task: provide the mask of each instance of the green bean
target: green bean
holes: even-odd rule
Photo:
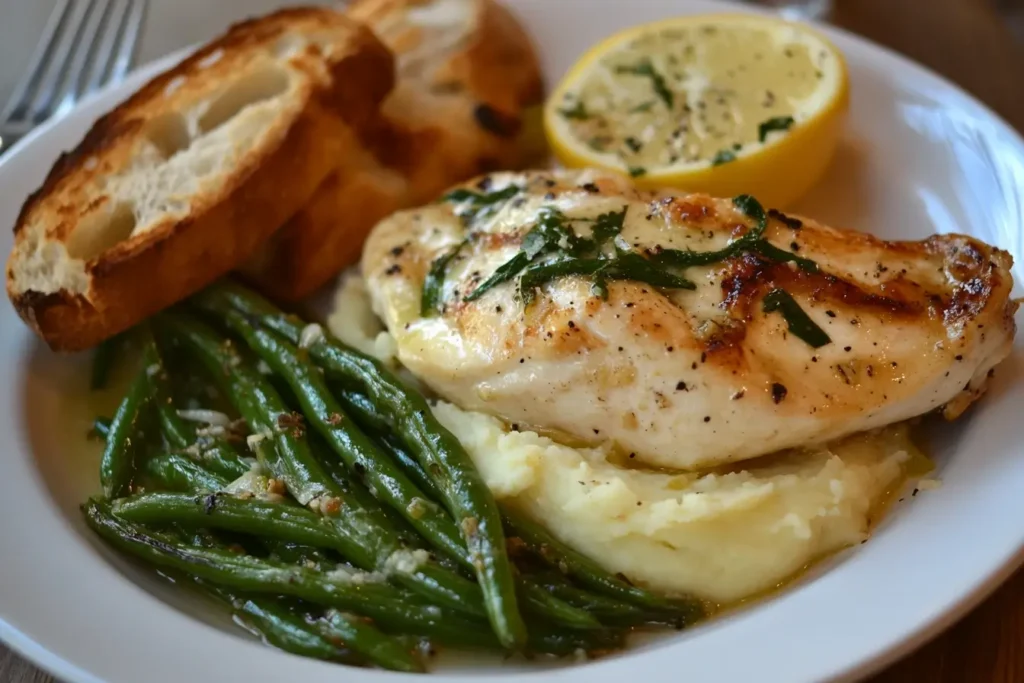
[[[172,448],[201,461],[206,468],[229,479],[234,479],[243,475],[249,468],[224,438],[212,435],[197,435],[196,430],[186,423],[179,415],[174,405],[167,370],[159,350],[154,340],[146,339],[145,356],[150,363],[147,367],[147,373],[152,384],[152,391],[162,432],[167,443]]]
[[[202,579],[239,591],[295,597],[318,604],[366,615],[386,627],[451,642],[488,646],[494,638],[477,623],[464,619],[455,612],[421,602],[415,594],[364,575],[332,574],[235,553],[226,550],[189,547],[164,536],[111,515],[109,504],[94,500],[82,507],[87,524],[102,538],[120,550],[136,556],[158,566],[185,572]]]
[[[512,566],[506,554],[504,533],[496,503],[482,478],[458,440],[434,418],[429,406],[422,396],[408,389],[386,368],[376,360],[345,347],[327,334],[309,344],[308,351],[312,358],[328,372],[368,396],[389,419],[389,423],[404,444],[423,466],[442,493],[443,501],[460,528],[482,588],[492,625],[506,647],[520,649],[525,642],[526,628],[517,606]],[[203,296],[221,297],[248,318],[279,333],[294,344],[300,343],[304,326],[297,318],[284,315],[273,305],[235,283],[225,283],[209,288]]]
[[[530,573],[523,578],[533,585],[554,595],[574,606],[584,610],[598,617],[614,617],[642,619],[646,613],[642,607],[605,596],[589,592],[574,585],[563,575],[557,572]]]
[[[335,484],[351,498],[355,498],[361,506],[376,509],[390,520],[400,544],[407,547],[419,548],[424,545],[422,537],[406,522],[404,517],[390,507],[381,506],[373,494],[359,482],[355,474],[346,468],[343,462],[315,435],[310,435],[310,445],[314,455],[324,471]],[[438,555],[435,559],[446,564],[451,562],[445,555]]]
[[[423,663],[395,639],[383,635],[364,618],[330,609],[323,619],[316,622],[319,632],[325,639],[349,644],[359,654],[363,656],[369,661],[383,668],[411,673],[421,673],[425,671]]]
[[[222,492],[230,484],[226,479],[207,470],[196,463],[177,454],[165,454],[147,461],[147,471],[150,481],[166,491],[161,495],[177,496],[185,500],[203,500],[208,494]],[[274,557],[282,561],[291,564],[303,563],[308,560],[318,561],[327,561],[318,549],[305,545],[288,542],[263,543]],[[168,509],[170,514],[160,521],[169,524],[180,520],[185,515],[164,501],[158,507]],[[140,497],[148,494],[141,494],[134,497],[120,500],[145,500]],[[226,500],[224,496],[217,496],[218,501]],[[166,490],[185,493],[170,494]],[[204,518],[203,522],[208,524],[210,520]],[[154,514],[140,511],[138,514]],[[290,510],[302,509],[291,506]]]
[[[347,413],[366,431],[373,434],[377,442],[394,460],[417,486],[432,499],[438,501],[444,500],[441,493],[419,462],[406,452],[404,448],[392,434],[385,418],[377,411],[372,402],[365,396],[357,392],[339,387],[332,392]]]
[[[146,369],[148,365],[144,358],[142,366],[135,377],[127,394],[119,406],[111,423],[100,465],[100,479],[105,495],[109,497],[121,497],[130,492],[136,472],[136,462],[139,458],[139,451],[144,447],[145,439],[142,429],[142,423],[151,405],[151,392]]]
[[[533,615],[542,617],[564,625],[591,628],[599,625],[569,601],[565,601],[531,582],[525,577],[517,577],[516,581],[520,596],[529,598],[524,604],[524,608]],[[374,431],[386,429],[386,420],[365,396],[350,390],[341,389],[335,392],[339,400],[360,425]],[[402,464],[410,479],[416,480],[418,484],[433,486],[432,482],[426,476],[418,462],[403,452],[401,447],[385,435],[378,435],[378,441],[386,451]]]
[[[183,315],[164,313],[159,318],[159,325],[188,350],[219,382],[256,436],[264,436],[258,443],[272,442],[275,447],[257,450],[257,457],[278,479],[282,480],[294,498],[305,506],[316,500],[321,514],[331,521],[344,557],[364,570],[382,569],[395,554],[401,551],[400,532],[379,507],[364,505],[370,494],[354,496],[346,493],[329,477],[311,451],[304,433],[302,417],[289,412],[279,394],[230,343],[226,343],[202,322]],[[472,602],[477,587],[471,582],[430,562],[425,562],[412,572],[401,572],[394,575],[394,580],[421,593],[440,604],[474,614],[484,608]]]
[[[547,572],[540,574],[528,574],[523,579],[563,601],[596,617],[602,624],[626,627],[649,625],[665,625],[680,628],[686,626],[686,621],[668,611],[641,607],[582,589],[574,585],[564,576],[557,572]]]
[[[239,597],[229,591],[202,581],[199,585],[231,606],[237,623],[267,644],[287,652],[306,657],[360,666],[364,662],[344,644],[319,633],[314,625],[307,623],[305,619],[293,613],[279,601],[265,597],[254,599]]]
[[[623,648],[625,642],[625,631],[618,629],[590,630],[569,630],[555,629],[537,624],[530,623],[529,648],[533,652],[563,656],[577,656],[582,653],[599,655]]]
[[[236,622],[268,644],[298,655],[353,664],[364,663],[340,642],[337,633],[321,635],[307,620],[295,614],[282,602],[269,597],[242,598],[227,589],[194,577],[190,577],[199,588],[232,606]],[[289,564],[305,563],[309,559],[323,560],[317,550],[293,544],[276,543],[269,545],[274,556]],[[200,529],[193,532],[181,531],[178,537],[191,538],[194,545],[204,548],[220,548],[223,544],[207,530]],[[206,495],[148,494],[152,496],[168,496],[203,501]],[[188,515],[173,515],[159,522],[174,523],[175,530],[182,526],[180,518]],[[110,507],[114,514],[125,511],[130,507],[116,502]],[[199,467],[190,461],[185,460],[193,476]],[[184,480],[185,484],[202,485],[202,481],[193,477],[192,481]],[[127,514],[122,517],[131,521],[132,515]],[[211,478],[217,475],[207,473]]]
[[[112,511],[117,516],[135,523],[160,525],[176,522],[187,527],[209,527],[310,546],[344,551],[345,544],[339,541],[329,521],[308,509],[288,504],[251,499],[247,500],[214,493],[199,495],[184,493],[145,493],[113,501]]]
[[[108,383],[112,368],[125,338],[120,334],[102,341],[95,349],[93,356],[90,383],[91,390],[96,391],[105,389]]]
[[[252,325],[237,311],[199,296],[197,302],[224,320],[273,371],[287,382],[310,423],[351,471],[358,473],[375,497],[395,510],[433,547],[455,559],[464,559],[467,552],[457,529],[445,510],[429,499],[352,421],[329,391],[318,368],[299,357],[299,349],[275,335]]]
[[[296,615],[282,602],[265,596],[254,598],[242,598],[224,588],[193,577],[188,577],[200,588],[231,605],[237,623],[272,646],[298,655],[359,665],[364,663],[334,637],[330,638],[321,635],[308,620]],[[311,561],[325,566],[328,561],[317,549],[292,543],[276,542],[266,545],[272,557],[287,564],[305,564]],[[187,530],[172,516],[161,522],[172,523],[175,530],[180,529],[178,537],[187,539],[194,545],[204,548],[223,548],[224,544],[207,529]],[[206,483],[201,480],[184,478],[182,484],[193,493],[185,498],[202,500],[206,495],[197,496],[199,488],[189,488],[189,484],[199,487]],[[199,468],[196,464],[182,458],[194,474]],[[206,473],[210,477],[217,477],[211,473]],[[111,508],[118,507],[116,501]]]
[[[563,573],[571,576],[590,589],[616,598],[646,607],[670,611],[688,623],[702,617],[703,609],[696,600],[688,599],[671,600],[628,583],[609,574],[595,562],[562,542],[541,525],[534,522],[523,514],[505,505],[502,512],[512,532],[543,559]]]
[[[248,345],[279,376],[284,378],[301,404],[302,411],[348,467],[361,474],[376,497],[400,512],[406,520],[433,546],[473,570],[473,565],[456,527],[445,511],[429,500],[401,470],[360,430],[355,426],[329,391],[318,369],[310,363],[300,358],[299,349],[269,332],[252,326],[243,316],[215,298],[198,296],[197,304],[227,323],[229,328],[243,338]],[[600,623],[588,614],[528,584],[521,584],[518,589],[532,612],[573,628],[600,628]]]
[[[228,484],[227,480],[206,470],[189,459],[177,454],[167,453],[148,459],[144,467],[144,471],[150,481],[156,484],[161,488],[173,491],[190,491],[197,490],[211,492],[221,491]]]
[[[516,581],[520,592],[520,599],[525,609],[532,614],[545,617],[560,625],[575,629],[589,630],[602,628],[602,624],[593,615],[566,602],[547,592],[542,588],[527,582]]]
[[[188,547],[111,514],[109,504],[91,500],[83,509],[87,524],[99,535],[118,549],[146,560],[163,568],[184,572],[203,581],[221,586],[223,590],[296,597],[310,602],[367,615],[388,628],[434,639],[440,643],[454,646],[493,649],[501,645],[490,630],[443,608],[423,604],[414,594],[388,584],[341,575],[334,577],[324,572],[256,558],[222,549],[214,542],[205,542],[198,548]],[[563,632],[539,625],[531,628],[530,651],[565,656],[581,650],[598,651],[613,649],[621,645],[622,633],[608,631]],[[252,599],[262,605],[267,598],[262,597]]]
[[[207,527],[249,534],[263,538],[321,548],[343,550],[325,519],[306,509],[281,503],[255,500],[244,500],[221,494],[146,493],[113,501],[112,508],[114,514],[131,522],[149,525],[163,525],[175,523],[189,527]],[[588,614],[535,586],[519,581],[524,600],[531,613],[573,628],[600,628],[600,623]],[[483,597],[475,585],[472,594],[474,604],[479,604]],[[271,550],[276,550],[279,544],[274,544]]]
[[[634,600],[626,602],[612,599],[574,587],[566,581],[562,592],[548,591],[562,601],[592,613],[598,617],[638,623],[667,622],[675,623],[676,619],[668,619],[664,613],[646,612]],[[333,392],[344,408],[361,426],[377,435],[379,443],[403,466],[410,478],[415,480],[422,485],[415,471],[423,472],[418,463],[402,452],[400,447],[386,434],[387,426],[386,419],[366,396],[356,391],[339,387]],[[591,569],[599,573],[604,580],[609,580],[616,585],[621,584],[629,589],[640,590],[613,577],[591,562]],[[530,574],[519,579],[537,585]],[[550,556],[555,551],[549,543],[547,552]],[[674,610],[678,607],[673,604],[670,609]]]
[[[308,563],[318,564],[325,567],[327,563],[338,564],[337,560],[329,558],[319,549],[311,546],[288,542],[265,542],[271,558],[287,564],[296,565],[304,565]]]
[[[287,649],[301,651],[311,649],[322,658],[337,659],[339,652],[344,653],[341,645],[345,644],[354,652],[383,667],[403,671],[421,671],[422,667],[398,642],[382,633],[366,621],[348,623],[343,619],[332,619],[330,623],[316,630],[280,602],[263,597],[256,600],[240,598],[229,590],[198,577],[194,582],[217,597],[227,602],[244,618],[239,621],[259,624],[258,633],[273,643],[282,645]],[[138,536],[146,533],[139,527],[129,528],[113,514],[104,520],[109,528],[120,524],[120,532],[135,535],[132,540],[138,542]],[[149,536],[150,542],[171,546],[177,542],[175,537],[153,534]],[[215,542],[201,546],[200,554],[220,553],[235,557],[239,556],[217,548]],[[97,507],[88,519],[91,523],[103,519],[103,513]],[[190,548],[178,544],[179,551],[188,552]],[[174,572],[182,571],[182,567],[171,564]]]

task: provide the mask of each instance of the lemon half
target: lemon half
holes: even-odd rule
[[[825,38],[805,25],[752,15],[693,15],[636,27],[612,36],[593,47],[576,63],[547,102],[544,114],[545,133],[558,160],[568,168],[599,167],[628,173],[642,186],[668,186],[725,197],[748,192],[771,206],[784,207],[806,192],[822,175],[836,149],[849,100],[847,71],[840,51]]]

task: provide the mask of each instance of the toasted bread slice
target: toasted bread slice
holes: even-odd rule
[[[384,166],[366,149],[355,134],[349,133],[342,167],[331,173],[318,189],[312,201],[287,222],[285,228],[273,234],[244,267],[243,274],[256,281],[265,292],[278,299],[287,300],[301,299],[332,278],[344,264],[354,263],[359,260],[364,239],[370,228],[387,216],[405,207],[407,202],[408,182],[401,174]]]
[[[375,223],[397,209],[429,201],[450,185],[489,170],[520,168],[531,162],[523,137],[527,113],[542,102],[543,88],[538,62],[529,39],[512,15],[493,0],[358,0],[349,7],[348,16],[366,23],[397,56],[398,82],[384,104],[378,132],[371,136],[371,155],[358,154],[334,177],[330,178],[276,236],[260,258],[245,267],[246,275],[271,296],[283,300],[298,300],[314,292],[344,267],[356,262],[364,239]]]
[[[7,268],[7,292],[23,319],[55,349],[72,350],[87,348],[181,299],[244,262],[290,216],[300,209],[337,165],[352,137],[358,138],[376,118],[380,103],[393,85],[393,60],[388,50],[367,28],[332,10],[321,8],[288,9],[233,26],[226,34],[143,87],[127,101],[96,122],[79,146],[59,159],[42,186],[24,205],[15,227],[15,244]]]

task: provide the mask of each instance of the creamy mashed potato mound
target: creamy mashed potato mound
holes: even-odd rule
[[[907,428],[901,425],[850,438],[825,448],[782,454],[747,462],[730,471],[673,474],[618,466],[608,448],[571,448],[532,432],[513,432],[495,418],[439,402],[434,414],[464,444],[497,498],[513,502],[545,525],[558,537],[614,572],[621,572],[634,581],[660,590],[689,593],[719,603],[733,602],[775,587],[821,556],[866,539],[873,512],[903,478],[903,464],[910,458]]]
[[[614,572],[620,572],[637,583],[665,591],[688,593],[723,605],[775,588],[818,558],[866,539],[875,515],[903,481],[914,448],[904,423],[817,448],[792,451],[740,463],[728,469],[678,473],[631,468],[629,458],[608,447],[574,448],[533,432],[514,431],[496,418],[439,401],[434,414],[463,443],[498,499],[512,503],[544,523],[556,536]],[[344,341],[391,361],[394,347],[383,337],[379,322],[373,320],[360,278],[350,275],[344,278],[327,325]]]

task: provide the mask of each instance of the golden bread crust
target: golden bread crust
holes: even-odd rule
[[[430,0],[357,0],[348,8],[348,16],[367,24],[396,55],[398,78],[394,91],[388,96],[373,134],[365,137],[367,149],[355,154],[357,168],[348,167],[340,172],[353,183],[334,178],[324,184],[307,205],[276,235],[274,248],[244,269],[249,279],[278,300],[297,301],[311,294],[345,267],[358,261],[359,247],[376,222],[396,210],[430,201],[446,188],[479,173],[499,168],[521,168],[530,163],[522,137],[525,117],[542,102],[543,88],[539,65],[530,40],[513,16],[493,0],[468,0],[450,5],[463,7],[465,14],[451,29],[438,29],[435,22],[422,20],[417,13],[435,11],[441,4]]]
[[[90,347],[192,293],[241,264],[311,197],[314,191],[337,166],[348,137],[368,127],[393,82],[392,56],[370,31],[333,10],[297,7],[238,24],[223,36],[153,80],[95,124],[76,148],[60,157],[41,188],[25,202],[15,227],[16,241],[7,269],[7,291],[19,315],[55,350],[75,350]],[[235,158],[223,178],[190,194],[187,214],[161,216],[93,254],[74,243],[75,231],[100,212],[116,210],[114,198],[103,187],[109,177],[129,167],[147,140],[154,140],[154,121],[199,102],[212,117],[218,89],[268,53],[283,59],[289,74],[287,99],[266,126],[258,131],[256,143]],[[81,271],[73,285],[41,281],[24,265],[45,249],[66,250],[64,262]],[[145,149],[150,155],[166,141],[161,140]],[[212,121],[206,135],[224,122]]]

